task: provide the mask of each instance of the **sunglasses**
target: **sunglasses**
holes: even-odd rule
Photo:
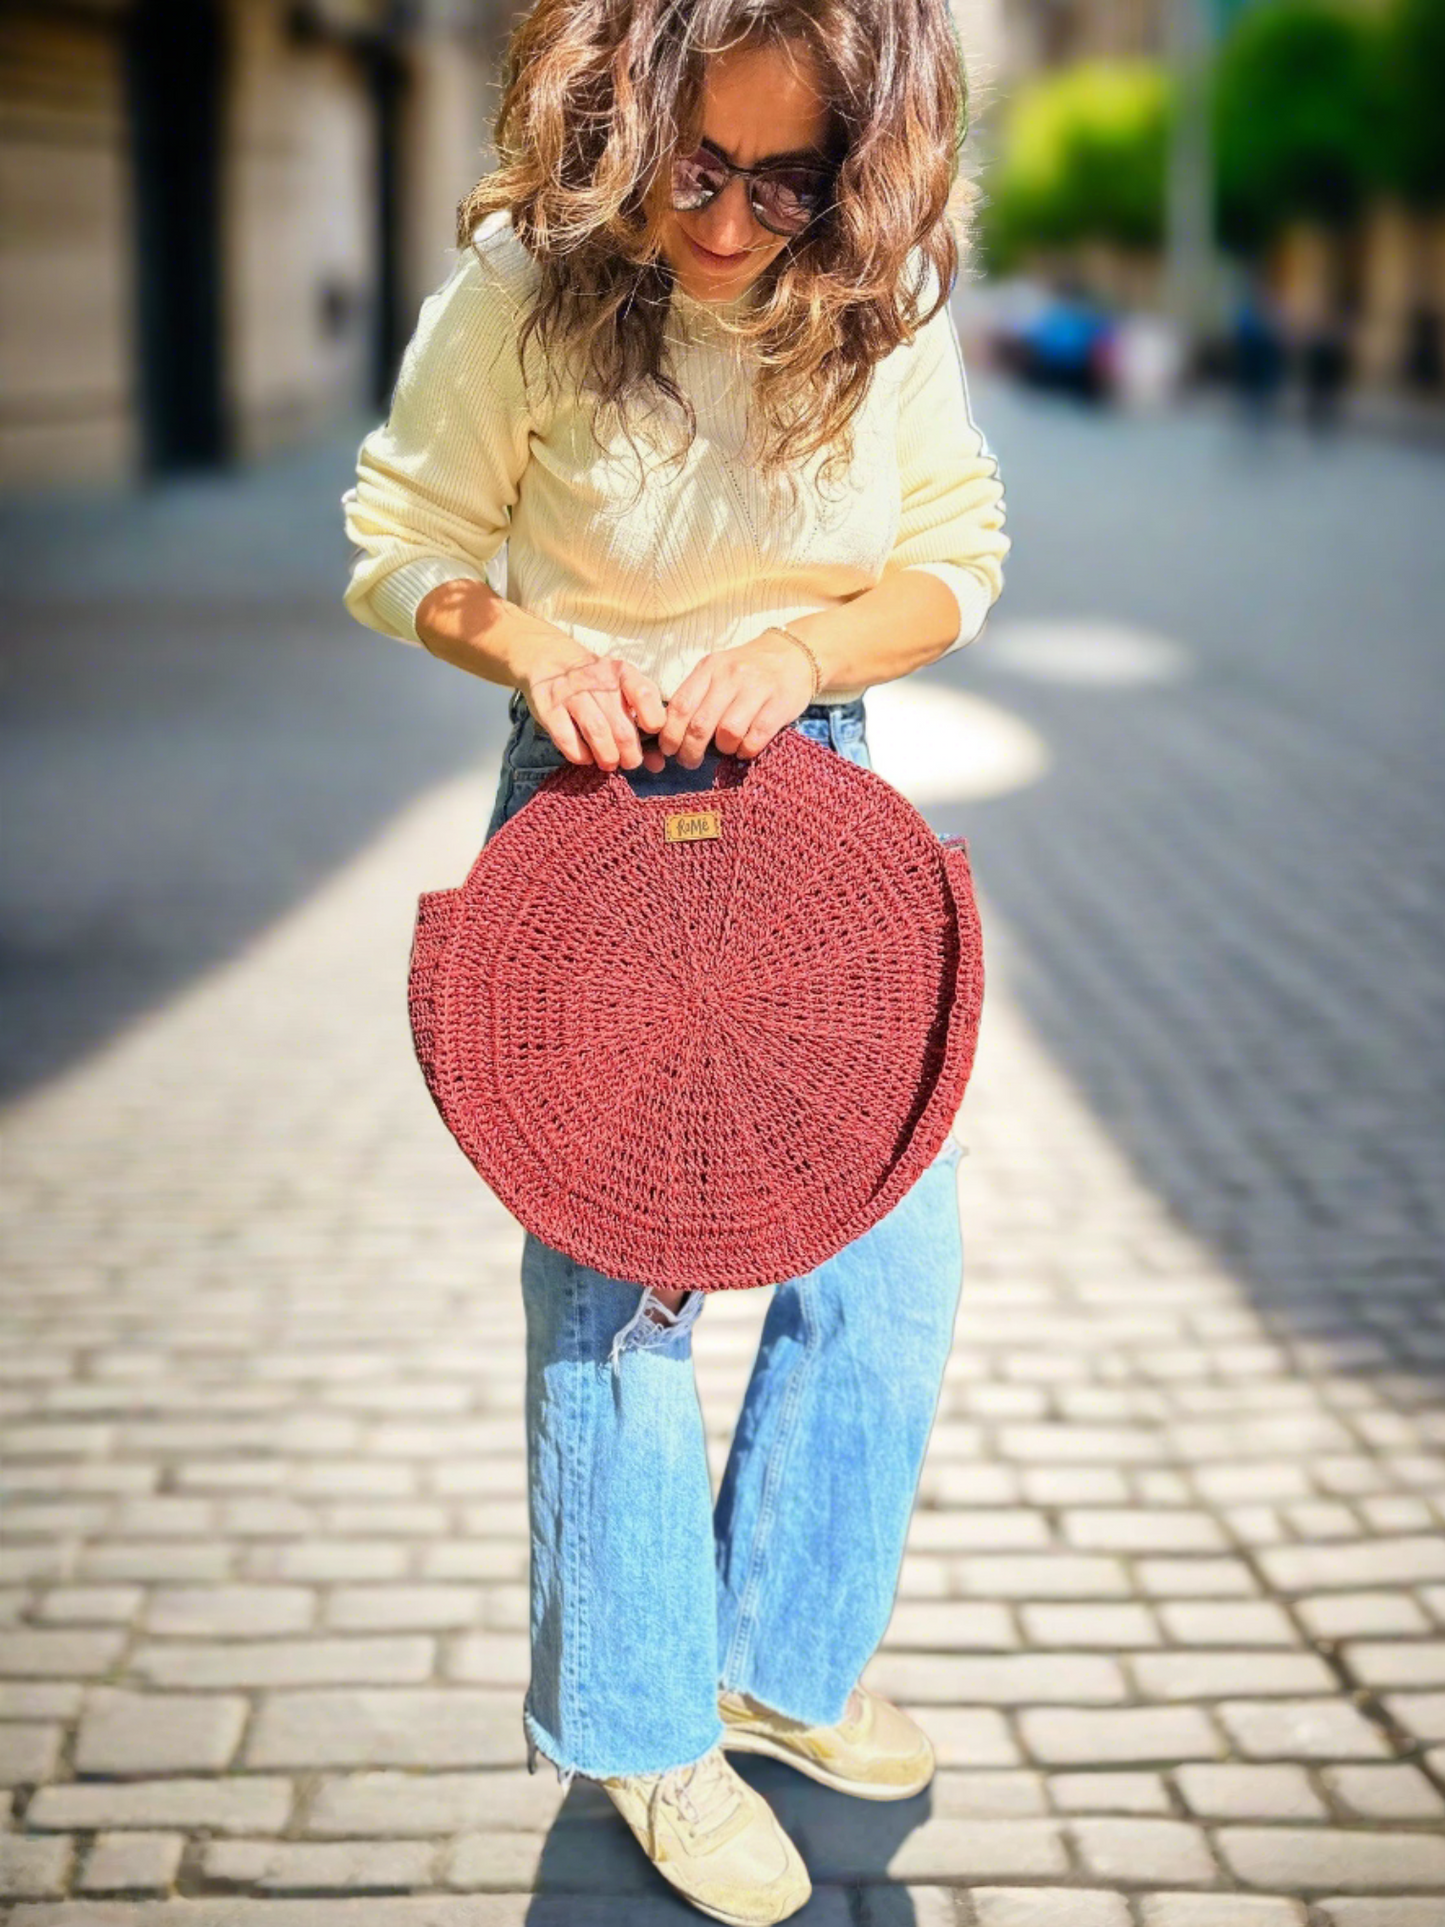
[[[736,173],[746,179],[751,210],[759,224],[776,235],[792,238],[802,233],[827,206],[834,175],[831,169],[784,163],[750,169],[739,167],[707,148],[701,147],[674,160],[672,171],[672,204],[674,211],[695,211],[707,206]]]

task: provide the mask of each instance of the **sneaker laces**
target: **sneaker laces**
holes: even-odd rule
[[[658,1808],[665,1801],[671,1803],[700,1834],[716,1834],[740,1811],[742,1803],[736,1782],[721,1750],[716,1747],[699,1760],[662,1774],[653,1788],[649,1804],[649,1818],[654,1857],[656,1853]]]

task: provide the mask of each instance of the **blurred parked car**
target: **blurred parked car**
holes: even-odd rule
[[[1040,300],[1019,299],[1013,309],[1002,304],[992,320],[991,347],[995,363],[1034,385],[1071,391],[1091,399],[1101,399],[1112,393],[1114,337],[1119,323],[1109,310],[1081,294],[1046,294]]]

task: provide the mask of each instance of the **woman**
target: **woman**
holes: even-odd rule
[[[996,461],[973,421],[947,295],[959,263],[948,216],[967,89],[944,0],[541,1],[513,33],[495,139],[502,164],[461,203],[456,269],[424,305],[384,423],[362,443],[345,525],[358,549],[345,602],[360,621],[514,693],[492,835],[564,761],[621,771],[638,790],[707,788],[721,753],[752,757],[791,725],[867,767],[864,692],[971,642],[1000,590],[1007,539]],[[647,1289],[588,1270],[528,1234],[525,1240],[532,1676],[522,1710],[530,1760],[600,1780],[658,1870],[701,1911],[729,1921],[781,1921],[811,1892],[797,1849],[721,1748],[769,1752],[833,1787],[875,1799],[903,1798],[927,1785],[935,1762],[926,1734],[857,1678],[886,1628],[957,1309],[962,1259],[952,1141],[890,1214],[826,1265],[775,1290],[714,1510],[690,1345],[705,1293]],[[488,578],[507,542],[507,599]]]

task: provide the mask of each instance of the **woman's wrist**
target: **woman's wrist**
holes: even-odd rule
[[[429,653],[484,679],[520,689],[541,669],[552,671],[592,659],[592,653],[568,634],[496,593],[488,584],[459,577],[432,588],[417,607],[415,622],[418,636]]]
[[[799,634],[793,626],[774,623],[767,632],[785,637],[803,652],[811,667],[812,687],[810,701],[817,700],[823,681],[823,668],[813,648],[805,638]]]

